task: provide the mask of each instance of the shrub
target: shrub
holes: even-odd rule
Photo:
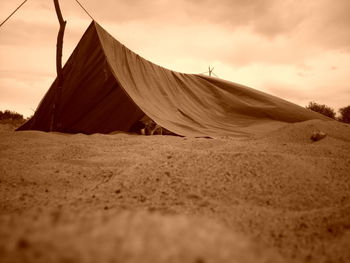
[[[335,113],[334,109],[330,108],[330,107],[323,104],[319,104],[315,102],[309,102],[309,104],[306,108],[322,114],[333,119],[335,119],[335,117],[336,113]]]
[[[344,107],[339,109],[340,117],[339,116],[338,120],[346,123],[350,123],[350,105],[346,107]]]
[[[23,115],[22,115],[18,113],[13,111],[5,110],[4,112],[0,111],[0,120],[24,120]]]
[[[22,117],[24,116],[20,114],[13,111],[6,110],[3,112],[4,111],[0,111],[0,124],[2,125],[6,125],[13,128],[16,128],[23,124],[26,120]]]

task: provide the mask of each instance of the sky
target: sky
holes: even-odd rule
[[[141,56],[163,67],[185,73],[202,73],[208,71],[209,66],[214,67],[214,72],[217,76],[279,97],[304,107],[311,101],[327,105],[337,110],[350,104],[350,0],[344,0],[190,0],[80,0],[95,20],[119,41]],[[17,13],[0,28],[0,110],[8,109],[16,111],[27,117],[32,115],[56,76],[56,42],[59,26],[52,0],[28,0]],[[91,19],[74,0],[60,0],[63,16],[67,23],[64,39],[63,63],[67,60],[90,23]],[[2,22],[23,0],[0,0],[0,21]]]

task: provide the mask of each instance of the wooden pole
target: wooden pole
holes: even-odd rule
[[[62,66],[62,58],[63,40],[66,23],[63,19],[62,14],[60,9],[59,0],[54,0],[54,3],[56,12],[60,26],[57,38],[56,51],[56,67],[57,75],[55,92],[54,101],[51,119],[50,131],[59,131],[61,127],[60,118],[60,104],[62,89],[63,81],[64,81],[63,77]]]
[[[213,71],[214,67],[212,69],[209,65],[209,76],[211,76]]]

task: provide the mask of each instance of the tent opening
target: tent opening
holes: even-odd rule
[[[144,135],[164,135],[181,136],[177,134],[172,132],[161,126],[145,114],[137,121],[133,124],[129,131],[129,132]]]

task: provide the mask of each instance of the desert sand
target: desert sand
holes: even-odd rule
[[[350,125],[333,121],[312,120],[304,122],[282,125],[247,138],[222,137],[214,138],[196,138],[169,136],[145,136],[120,133],[105,135],[64,134],[33,131],[14,132],[10,125],[0,125],[0,254],[1,262],[240,262],[350,262]],[[316,129],[328,134],[325,138],[314,142],[309,138]]]

